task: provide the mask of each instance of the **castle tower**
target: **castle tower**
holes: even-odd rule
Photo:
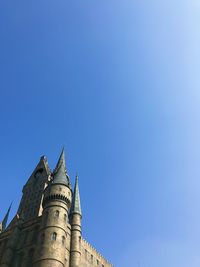
[[[49,168],[47,160],[45,156],[42,156],[38,164],[33,172],[27,182],[24,186],[22,190],[23,194],[19,207],[17,214],[19,214],[26,221],[41,215],[42,213],[43,189],[44,190],[51,178],[51,172]]]
[[[70,182],[66,169],[64,149],[59,158],[58,162],[54,171],[52,173],[48,165],[46,157],[42,157],[23,189],[23,194],[18,211],[7,227],[7,224],[10,207],[0,226],[0,267],[112,267],[112,265],[92,246],[82,237],[82,231],[81,224],[82,216],[79,191],[78,179],[77,175],[73,193]]]
[[[69,259],[70,243],[70,226],[68,222],[68,212],[71,204],[72,192],[70,184],[69,177],[66,171],[64,151],[63,149],[61,154],[56,167],[53,173],[53,178],[47,187],[44,192],[43,209],[42,220],[39,235],[38,245],[37,246],[38,250],[35,257],[33,267],[64,267],[68,266]]]
[[[81,211],[80,198],[78,182],[78,176],[76,176],[76,178],[73,196],[72,204],[70,212],[71,235],[71,246],[70,263],[70,267],[78,267],[80,266],[81,256],[81,223],[82,215]]]

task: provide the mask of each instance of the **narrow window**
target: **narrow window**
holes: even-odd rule
[[[97,265],[99,265],[99,260],[97,258]]]
[[[54,217],[57,217],[55,218],[59,217],[59,211],[57,209],[54,214]]]
[[[66,237],[62,236],[62,245],[66,244],[65,243],[65,238]]]
[[[67,222],[68,222],[67,214],[64,214],[64,221]]]
[[[55,241],[57,237],[57,233],[53,232],[55,233],[52,233],[51,237],[52,238],[50,239]]]
[[[93,264],[93,255],[91,255],[91,261]]]

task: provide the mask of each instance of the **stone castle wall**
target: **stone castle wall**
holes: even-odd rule
[[[86,240],[82,238],[81,241],[81,267],[113,267],[96,249],[89,244]]]
[[[73,194],[65,168],[64,151],[62,152],[57,165],[57,171],[52,173],[49,168],[45,157],[41,157],[40,161],[25,185],[23,189],[23,194],[17,214],[15,216],[7,228],[0,223],[0,267],[91,267],[113,267],[98,251],[82,238],[81,227],[81,219],[82,217],[78,184],[78,177],[76,177],[75,188]],[[65,179],[63,183],[63,176]]]

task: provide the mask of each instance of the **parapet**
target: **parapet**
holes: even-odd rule
[[[99,263],[99,267],[115,267],[105,259],[91,244],[83,238],[81,239],[82,249],[82,257],[86,259],[87,255],[85,255],[83,254],[87,251],[90,255],[90,257],[89,261],[91,258],[92,257],[93,262],[95,258],[96,258],[96,259]],[[85,250],[85,252],[83,251]],[[88,261],[88,258],[87,259]],[[96,267],[96,264],[95,265]]]

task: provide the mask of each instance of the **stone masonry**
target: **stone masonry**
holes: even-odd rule
[[[7,223],[10,207],[0,226],[0,267],[111,267],[112,265],[89,244],[82,236],[81,221],[82,217],[78,181],[78,176],[76,180],[73,192],[70,180],[66,170],[64,151],[63,149],[55,169],[52,173],[50,169],[46,157],[43,156],[22,190],[23,194],[17,213],[7,227]]]

